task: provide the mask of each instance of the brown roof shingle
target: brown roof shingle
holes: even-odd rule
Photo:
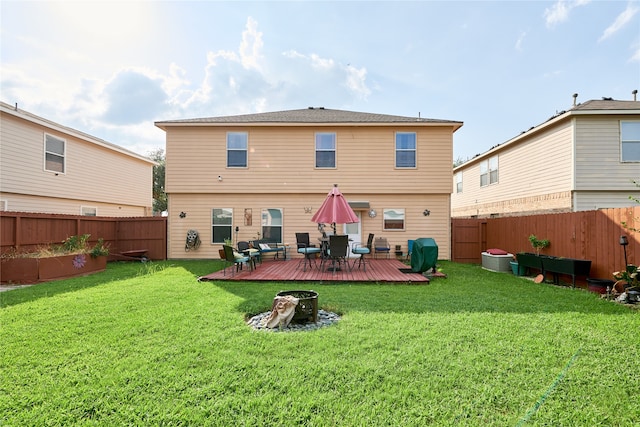
[[[460,121],[443,120],[415,117],[410,117],[380,114],[328,109],[320,107],[303,109],[229,116],[163,121],[155,122],[159,126],[170,124],[253,124],[259,123],[266,124],[280,123],[285,124],[321,124],[334,123],[355,124],[412,123],[435,123],[463,125]]]

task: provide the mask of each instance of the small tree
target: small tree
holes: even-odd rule
[[[165,182],[165,158],[164,149],[158,147],[158,149],[149,153],[147,156],[158,164],[153,169],[153,209],[154,213],[160,213],[167,210],[167,197],[164,190]]]
[[[540,250],[545,248],[549,246],[550,245],[550,241],[546,239],[538,239],[535,235],[531,234],[528,238],[532,246],[536,252],[536,256],[540,254]]]

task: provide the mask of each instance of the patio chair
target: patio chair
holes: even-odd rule
[[[386,258],[390,258],[390,247],[388,242],[386,238],[382,237],[380,237],[375,239],[374,250],[374,258],[377,258],[378,253],[385,254],[386,254]]]
[[[309,233],[296,233],[297,252],[304,255],[297,266],[299,267],[300,263],[303,263],[303,271],[306,271],[306,265],[309,264],[310,269],[312,266],[311,264],[313,260],[314,266],[316,261],[316,255],[321,252],[321,248],[317,247],[310,243]]]
[[[261,240],[253,240],[253,247],[260,251],[260,262],[263,258],[268,252],[274,254],[274,259],[278,259],[281,251],[283,254],[283,260],[286,260],[287,256],[286,250],[286,246],[278,243],[263,239]]]
[[[410,260],[411,257],[411,253],[413,248],[414,240],[408,240],[408,251],[406,256],[406,260]]]
[[[226,271],[227,263],[230,263],[232,266],[232,276],[235,275],[235,272],[240,270],[243,264],[249,264],[250,272],[251,270],[250,256],[245,256],[241,254],[234,251],[233,247],[227,245],[223,245],[225,256],[225,261],[223,275],[226,275]]]
[[[371,254],[372,247],[374,236],[375,235],[370,233],[368,237],[367,244],[366,246],[362,246],[360,241],[353,244],[351,251],[354,255],[360,255],[358,262],[358,268],[363,264],[363,270],[366,271],[366,264],[365,255]],[[355,267],[355,259],[353,264]]]
[[[253,268],[256,268],[256,260],[261,262],[260,257],[260,251],[252,247],[248,241],[238,241],[237,246],[238,252],[242,254],[250,257],[251,265],[252,263]]]
[[[331,260],[332,264],[331,268],[335,276],[335,271],[341,271],[340,265],[348,266],[350,271],[351,270],[350,266],[346,259],[348,254],[349,236],[347,235],[330,235],[329,240],[328,257],[323,260],[322,268],[326,260]]]

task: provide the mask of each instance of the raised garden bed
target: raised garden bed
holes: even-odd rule
[[[1,260],[0,265],[0,283],[18,283],[25,284],[42,282],[67,278],[70,277],[81,276],[105,270],[106,268],[107,256],[100,256],[94,257],[88,254],[76,254],[74,255],[64,255],[39,258],[6,258]]]

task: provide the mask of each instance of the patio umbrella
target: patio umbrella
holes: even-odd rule
[[[312,222],[320,224],[321,223],[325,223],[332,224],[335,235],[336,231],[336,223],[355,223],[359,222],[359,219],[338,188],[338,184],[334,184],[332,190],[328,193],[327,197],[320,207],[316,212],[311,219]]]

